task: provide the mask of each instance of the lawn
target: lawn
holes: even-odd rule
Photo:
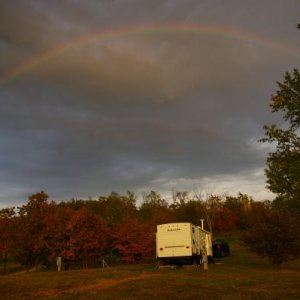
[[[240,245],[235,237],[227,237],[231,247],[231,256],[216,260],[214,264],[210,264],[208,270],[190,266],[179,269],[171,268],[165,268],[155,269],[155,264],[149,265],[121,266],[102,269],[80,270],[61,272],[49,271],[24,273],[20,272],[0,276],[0,299],[101,299],[105,300],[122,299],[141,299],[145,300],[152,299],[185,299],[273,299],[300,299],[300,260],[283,265],[281,270],[276,270],[266,261],[261,259],[250,253],[247,249]]]

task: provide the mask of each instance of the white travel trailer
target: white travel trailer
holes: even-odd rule
[[[203,256],[212,256],[212,251],[211,234],[201,228],[190,223],[170,223],[166,224],[157,225],[156,240],[156,255],[159,263],[166,264],[174,264],[178,265],[187,264],[201,264]]]

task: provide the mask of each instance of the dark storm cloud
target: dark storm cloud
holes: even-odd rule
[[[55,23],[51,21],[51,19],[47,11],[40,8],[37,1],[29,1],[14,0],[10,1],[2,1],[0,5],[0,39],[14,46],[28,51],[29,50],[45,48],[54,40],[54,36],[59,33],[59,29]]]
[[[64,52],[60,55],[44,61],[2,86],[0,90],[1,109],[0,114],[0,202],[4,205],[25,201],[25,195],[43,189],[58,200],[76,197],[98,196],[115,190],[123,192],[129,189],[139,192],[154,189],[165,194],[173,188],[190,189],[196,184],[213,187],[218,191],[233,193],[240,191],[262,198],[270,196],[264,188],[263,168],[268,147],[258,144],[257,140],[263,135],[262,126],[274,118],[269,111],[268,102],[284,72],[298,66],[300,57],[290,49],[300,48],[299,33],[295,27],[297,16],[297,1],[254,1],[243,3],[236,1],[30,1],[2,1],[0,9],[0,39],[1,69],[8,70],[46,50],[91,32],[100,32],[105,29],[149,23],[168,23],[189,22],[237,27],[241,32],[253,32],[252,36],[261,35],[267,38],[253,39],[188,32],[179,34],[167,32],[140,34],[96,41]]]

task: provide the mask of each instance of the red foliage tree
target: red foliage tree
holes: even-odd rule
[[[234,211],[231,210],[226,207],[223,206],[217,213],[213,224],[214,231],[224,231],[229,230],[236,229],[238,225],[238,219]]]
[[[66,227],[66,233],[68,236],[68,240],[65,247],[62,252],[62,256],[66,259],[80,261],[82,262],[82,267],[87,268],[90,262],[92,262],[103,255],[107,245],[107,241],[109,236],[109,232],[108,228],[106,224],[99,215],[94,214],[84,207],[74,213]]]
[[[48,264],[49,250],[45,242],[47,238],[46,227],[46,216],[49,212],[50,207],[56,205],[53,203],[48,203],[48,195],[42,191],[41,192],[31,195],[27,204],[19,208],[19,216],[17,224],[17,239],[15,255],[16,260],[29,267],[40,264]]]
[[[67,207],[63,207],[59,206],[52,202],[48,207],[47,211],[44,215],[43,230],[39,237],[38,244],[42,245],[49,250],[48,260],[54,262],[57,256],[62,256],[67,246],[67,243],[69,239],[66,229],[67,229],[67,225],[70,221],[75,211]]]
[[[128,218],[115,227],[113,234],[113,238],[114,240],[113,245],[118,251],[122,256],[122,260],[129,263],[137,263],[138,261],[145,260],[153,259],[155,255],[155,235],[154,231],[151,226],[146,225],[141,223],[136,219]]]
[[[15,213],[14,208],[6,208],[0,210],[0,255],[2,262],[3,260],[4,273],[6,273],[6,266],[8,257],[12,254],[14,248],[15,234]]]

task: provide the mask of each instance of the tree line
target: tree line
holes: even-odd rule
[[[30,196],[27,203],[19,207],[5,208],[0,211],[0,254],[4,262],[10,258],[29,268],[37,265],[50,266],[54,264],[56,257],[62,257],[66,265],[76,265],[85,268],[99,264],[103,258],[111,262],[121,262],[136,263],[140,261],[155,261],[155,233],[157,224],[173,222],[189,222],[200,225],[200,219],[206,219],[206,230],[220,231],[247,228],[251,211],[257,206],[264,205],[260,202],[256,202],[249,196],[240,194],[235,197],[227,196],[210,195],[203,199],[191,198],[187,192],[173,192],[173,200],[170,204],[158,193],[154,191],[144,195],[141,205],[137,206],[136,196],[132,191],[123,196],[113,192],[108,196],[102,196],[97,199],[64,201],[58,203],[50,199],[43,190]]]

